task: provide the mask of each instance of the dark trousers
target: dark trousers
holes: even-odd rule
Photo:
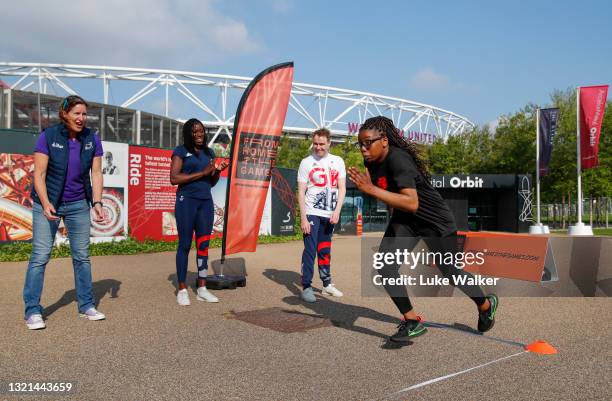
[[[394,245],[413,250],[419,241],[423,239],[427,245],[430,252],[439,252],[443,254],[447,252],[455,253],[462,250],[457,241],[456,233],[444,237],[432,230],[430,231],[420,232],[417,236],[408,225],[391,222],[385,232],[379,251],[384,252],[395,252]],[[408,296],[407,290],[405,286],[387,286],[386,284],[385,289],[395,304],[399,311],[403,314],[411,311],[413,307]],[[450,283],[454,285],[453,276],[459,276],[474,277],[463,269],[459,269],[452,264],[436,263],[438,269],[442,272],[445,277],[449,278]],[[482,305],[485,301],[485,294],[479,286],[461,285],[456,286],[467,295],[478,305]],[[386,265],[380,271],[381,275],[386,278],[400,278],[399,265]]]
[[[301,269],[302,273],[302,285],[304,289],[310,287],[313,279],[315,257],[318,258],[319,275],[325,287],[331,283],[330,265],[331,255],[331,241],[333,232],[334,224],[331,224],[329,218],[312,215],[306,215],[311,227],[310,234],[305,234],[303,238],[304,246]]]
[[[175,213],[179,240],[176,257],[177,282],[181,283],[185,283],[188,265],[188,257],[190,250],[194,231],[195,229],[196,247],[197,254],[196,259],[198,271],[198,277],[203,278],[207,277],[208,253],[209,243],[213,226],[214,210],[213,199],[195,199],[179,195],[176,200]]]

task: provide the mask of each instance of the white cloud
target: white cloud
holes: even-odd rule
[[[270,3],[272,10],[277,13],[281,14],[285,14],[289,12],[293,9],[295,3],[291,0],[268,0]]]
[[[438,73],[429,67],[418,70],[409,81],[409,86],[413,89],[427,91],[440,91],[461,90],[470,89],[468,86],[462,83],[452,82],[448,76]]]
[[[215,11],[215,0],[191,0],[176,2],[169,0],[134,0],[128,1],[114,0],[73,2],[62,0],[50,0],[42,2],[33,0],[24,0],[3,5],[0,37],[4,38],[0,58],[4,61],[25,61],[186,69],[201,70],[200,66],[214,59],[229,59],[263,50],[263,45],[253,38],[244,23]]]
[[[229,19],[225,24],[214,27],[211,35],[219,45],[220,48],[230,53],[239,53],[243,52],[248,53],[256,52],[262,49],[259,44],[250,41],[248,32],[244,24]]]
[[[450,88],[450,82],[449,78],[441,74],[436,73],[433,69],[429,68],[419,69],[415,74],[410,80],[410,84],[413,88],[417,89],[432,90],[445,90]]]

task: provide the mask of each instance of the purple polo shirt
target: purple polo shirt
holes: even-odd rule
[[[80,172],[80,141],[78,136],[75,140],[69,139],[69,157],[65,185],[62,200],[64,202],[71,202],[81,200],[86,198],[84,184]],[[35,152],[39,152],[49,156],[48,146],[44,130],[39,137],[35,146]],[[95,141],[95,157],[103,156],[103,149],[99,136],[94,134]]]

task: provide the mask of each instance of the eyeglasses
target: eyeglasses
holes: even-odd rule
[[[378,137],[362,141],[358,141],[355,145],[359,151],[362,147],[369,150],[372,145],[372,144],[379,140],[383,138],[383,136],[380,136]]]

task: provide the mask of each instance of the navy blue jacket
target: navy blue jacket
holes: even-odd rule
[[[44,132],[46,137],[49,153],[49,157],[45,181],[48,198],[51,204],[57,209],[61,202],[64,190],[67,172],[69,157],[69,138],[68,131],[62,122],[47,128]],[[94,134],[89,128],[84,128],[79,137],[81,146],[80,158],[81,174],[84,185],[87,202],[91,205],[93,197],[90,176],[90,171],[92,166],[96,148]],[[32,188],[32,200],[40,204],[42,204],[33,185]]]

